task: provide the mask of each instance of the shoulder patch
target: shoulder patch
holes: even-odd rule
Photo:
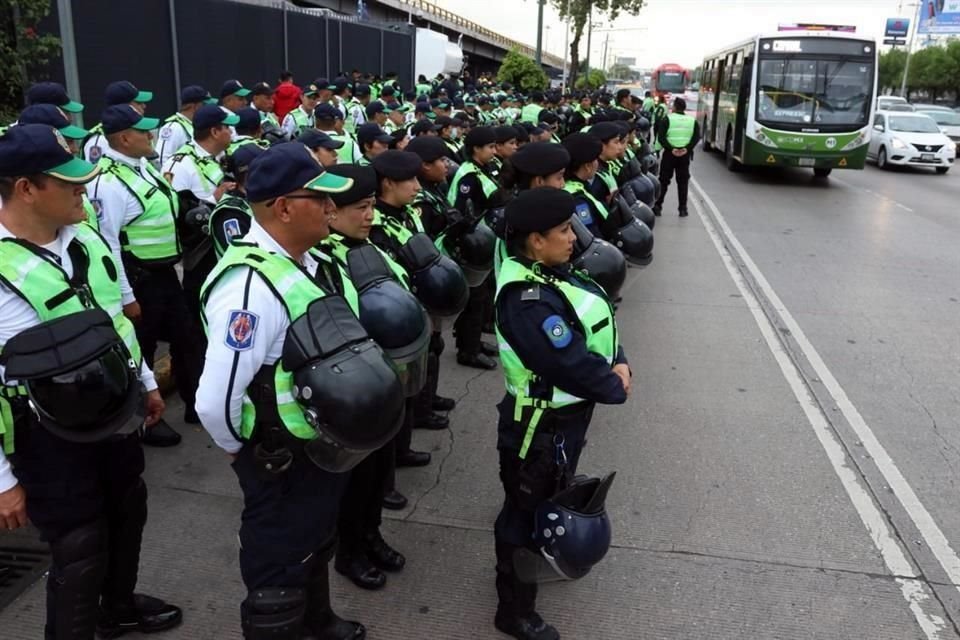
[[[222,226],[225,236],[228,241],[241,235],[241,231],[239,221],[233,217],[224,221]]]
[[[469,184],[465,182],[461,182],[460,186],[459,187],[459,192],[463,194],[469,194],[471,190],[471,188]]]
[[[91,161],[91,162],[95,163],[99,160],[102,155],[102,151],[100,147],[95,145],[90,148],[89,152]]]
[[[172,136],[172,127],[166,126],[161,129],[159,134],[161,138],[166,139]]]
[[[588,225],[593,223],[593,218],[591,210],[589,204],[585,202],[581,202],[576,205],[576,212],[578,216],[583,223]]]
[[[254,343],[255,334],[259,321],[258,315],[245,310],[234,310],[230,312],[224,341],[226,346],[236,351],[243,351],[251,349]]]
[[[539,283],[534,283],[529,287],[523,290],[521,294],[521,301],[533,301],[540,300],[540,287]]]
[[[95,213],[98,220],[102,221],[104,217],[102,200],[98,198],[90,198],[89,201]]]
[[[557,315],[551,315],[543,321],[541,327],[555,349],[562,349],[569,345],[572,340],[572,334],[570,328],[561,316]]]

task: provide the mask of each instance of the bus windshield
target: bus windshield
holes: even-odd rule
[[[856,128],[865,126],[869,117],[873,78],[873,64],[868,61],[790,58],[762,58],[758,72],[757,120],[772,125],[791,125],[803,128],[841,125]]]
[[[685,83],[685,73],[682,71],[660,71],[657,84],[658,91],[672,93],[682,93],[686,90]]]

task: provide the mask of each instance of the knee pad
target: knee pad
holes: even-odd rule
[[[300,640],[306,606],[305,590],[301,588],[268,587],[250,592],[241,606],[241,612],[243,632],[245,640]]]
[[[54,566],[48,578],[48,628],[53,628],[55,638],[92,637],[97,618],[101,587],[107,568],[107,528],[104,522],[98,521],[75,529],[51,544],[51,550]]]

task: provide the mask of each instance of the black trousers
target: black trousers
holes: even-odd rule
[[[492,272],[485,281],[478,286],[470,288],[467,306],[457,318],[454,324],[454,330],[456,341],[456,347],[458,351],[467,354],[474,354],[479,353],[483,326],[493,306],[493,290],[488,281],[493,277]]]
[[[433,402],[436,396],[438,387],[440,365],[439,358],[445,348],[441,332],[434,332],[431,336],[427,366],[426,384],[417,396],[413,407],[414,421],[424,419],[433,413]],[[409,448],[409,441],[406,446]]]
[[[371,454],[352,470],[341,502],[338,520],[338,556],[347,557],[362,550],[364,535],[378,530],[382,522],[382,500],[385,489],[394,476],[395,464],[394,442],[392,441]]]
[[[265,480],[257,472],[253,446],[248,444],[241,449],[232,467],[238,478],[244,499],[239,536],[241,545],[239,560],[242,579],[248,591],[270,587],[285,587],[304,588],[308,583],[313,563],[307,560],[329,548],[335,541],[339,505],[349,478],[349,473],[331,473],[321,469],[302,457],[297,458],[287,472]]]
[[[690,163],[692,159],[692,151],[688,151],[686,155],[678,157],[665,150],[662,156],[659,175],[661,190],[655,206],[662,207],[667,191],[672,179],[676,175],[679,206],[679,210],[686,210],[687,206],[688,188],[690,176]]]
[[[173,266],[138,271],[128,269],[134,294],[141,307],[142,317],[135,325],[136,334],[145,361],[152,369],[158,340],[169,341],[172,367],[179,394],[188,409],[192,409],[202,368],[206,342],[198,316],[191,314],[188,308],[185,295]]]
[[[147,516],[147,492],[141,477],[144,467],[144,458],[138,435],[87,444],[70,443],[46,431],[32,419],[17,420],[15,439],[16,451],[11,458],[18,480],[26,494],[27,515],[40,532],[40,538],[55,548],[63,539],[82,528],[99,525],[105,535],[106,556],[100,584],[88,586],[96,592],[82,594],[85,598],[117,605],[130,603],[137,581],[142,532]],[[54,560],[47,583],[47,638],[59,638],[53,630],[57,617],[56,594],[66,567],[58,564],[58,554],[54,552]],[[68,640],[92,640],[94,631],[90,629],[70,636]],[[61,616],[71,616],[70,612],[60,611]]]
[[[508,616],[527,616],[535,610],[538,585],[525,583],[519,580],[514,571],[514,554],[530,545],[536,507],[555,493],[557,489],[558,464],[551,434],[562,434],[567,458],[566,472],[570,475],[575,474],[582,451],[586,443],[586,434],[594,406],[585,404],[561,414],[546,413],[537,428],[538,436],[528,450],[525,458],[520,459],[520,446],[525,428],[513,421],[513,401],[509,394],[498,407],[500,413],[498,446],[500,462],[500,479],[504,489],[504,502],[495,522],[496,584],[498,595],[498,612]]]

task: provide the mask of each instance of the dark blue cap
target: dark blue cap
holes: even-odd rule
[[[273,95],[274,89],[266,82],[259,82],[252,87],[251,95],[255,96],[260,95]]]
[[[431,110],[430,104],[421,102],[415,106],[415,112],[420,113],[429,113]]]
[[[32,85],[28,90],[26,96],[28,104],[32,105],[37,104],[53,104],[68,112],[77,113],[83,111],[83,105],[70,99],[63,85],[53,82],[40,82]]]
[[[319,93],[320,89],[316,84],[310,83],[312,84],[305,85],[301,87],[301,94],[304,96],[312,96],[316,97]]]
[[[340,193],[348,190],[353,184],[352,180],[331,174],[326,172],[304,144],[297,142],[289,142],[272,146],[254,160],[250,166],[246,186],[247,197],[250,202],[264,202],[304,189],[327,193]]]
[[[193,118],[193,126],[195,130],[201,130],[220,125],[230,125],[234,126],[239,123],[239,118],[236,114],[230,113],[219,106],[206,104],[198,108]]]
[[[331,84],[334,86],[334,90],[339,92],[350,87],[350,80],[344,77],[339,77]]]
[[[365,110],[367,118],[372,118],[375,114],[384,112],[385,111],[383,103],[379,101],[374,101],[365,106]]]
[[[369,144],[373,142],[378,141],[388,144],[392,141],[392,137],[388,134],[384,132],[382,128],[376,123],[366,123],[357,128],[357,140],[360,145]]]
[[[139,91],[130,81],[117,81],[108,85],[105,92],[105,101],[107,106],[126,104],[133,102],[147,103],[151,101],[153,97],[153,93],[148,91]]]
[[[238,170],[242,171],[248,168],[254,160],[266,151],[257,144],[249,143],[239,146],[230,156],[233,166]]]
[[[55,127],[41,124],[20,124],[9,128],[0,139],[0,177],[26,176],[43,173],[68,182],[80,184],[90,181],[99,171],[98,167],[73,155],[64,137]]]
[[[387,97],[395,95],[395,89],[391,86],[385,86],[380,93],[381,96],[385,96]]]
[[[222,99],[231,95],[236,95],[240,97],[247,97],[251,92],[249,89],[245,88],[239,80],[232,79],[227,81],[222,85],[220,95],[221,99]]]
[[[336,89],[336,87],[331,81],[326,78],[318,78],[312,82],[317,86],[319,90],[328,90],[332,91]]]
[[[314,117],[318,120],[334,120],[343,115],[334,105],[328,103],[324,103],[317,106],[314,111]]]
[[[215,100],[206,89],[199,85],[190,85],[182,89],[180,96],[180,104],[188,104],[204,102],[210,104],[216,102]]]
[[[324,148],[331,150],[335,150],[344,146],[344,142],[332,138],[327,134],[316,129],[310,128],[302,130],[297,140],[311,149]]]
[[[118,104],[106,108],[101,115],[101,123],[105,134],[111,134],[130,129],[134,129],[142,131],[149,131],[155,129],[159,126],[159,119],[145,117],[130,104]]]
[[[359,97],[366,96],[371,94],[371,87],[367,84],[357,84],[353,93]]]
[[[22,111],[18,118],[18,124],[42,124],[52,126],[58,129],[65,138],[78,139],[83,139],[89,134],[87,130],[72,124],[61,108],[52,104],[33,104]]]
[[[246,107],[234,112],[238,119],[236,126],[237,133],[243,135],[248,135],[255,132],[260,126],[261,122],[259,111],[251,107]]]

